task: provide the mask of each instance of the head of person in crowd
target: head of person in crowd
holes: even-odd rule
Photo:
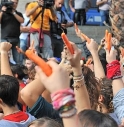
[[[112,84],[112,80],[108,79],[105,77],[106,78],[102,78],[99,80],[99,84],[101,84],[101,88],[99,94],[98,104],[97,111],[104,113],[112,113],[113,111],[113,102],[112,104],[113,97]]]
[[[60,11],[64,3],[64,0],[55,0],[54,6],[56,10]]]
[[[0,107],[4,110],[2,111],[4,112],[8,112],[6,111],[4,111],[5,110],[8,108],[8,109],[16,106],[18,98],[19,88],[19,83],[16,78],[8,75],[1,75],[0,78]]]
[[[27,58],[26,57],[25,64],[26,68],[27,66],[28,71],[28,75],[29,79],[28,77],[29,81],[26,82],[30,83],[29,82],[34,80],[36,72],[35,69],[35,65],[33,61]]]
[[[61,124],[54,120],[47,117],[43,117],[45,118],[40,118],[30,123],[28,127],[63,127]]]
[[[11,0],[13,3],[13,8],[15,11],[18,5],[19,0]]]
[[[25,62],[25,66],[26,66],[28,70],[32,70],[35,66],[34,62],[31,60],[27,58],[26,58]]]
[[[82,127],[118,127],[117,123],[114,121],[114,119],[109,116],[109,115],[101,113],[97,111],[93,110],[83,110],[83,111],[79,113],[79,117]]]
[[[96,110],[103,113],[112,113],[113,111],[113,105],[112,101],[113,97],[112,85],[112,81],[110,79],[104,78],[103,78],[99,80],[96,79],[94,73],[89,67],[84,66],[82,69],[82,71],[84,76],[86,88],[87,88],[89,96],[91,107],[94,110]]]
[[[24,77],[25,78],[27,76],[28,72],[27,68],[23,65],[14,65],[10,67],[12,68],[11,69],[14,76],[15,77],[20,81],[22,81]]]

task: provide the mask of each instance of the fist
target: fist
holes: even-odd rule
[[[1,52],[8,52],[11,48],[12,46],[13,45],[8,42],[3,42],[0,44],[0,48]]]

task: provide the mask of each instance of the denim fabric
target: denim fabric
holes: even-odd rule
[[[69,15],[70,11],[69,2],[69,0],[64,0],[64,5],[66,13]]]
[[[66,12],[71,20],[73,21],[74,19],[74,12],[72,12],[72,11],[69,7],[67,10],[65,6],[63,6],[62,9],[62,11]],[[66,1],[65,0],[65,2],[66,2]]]
[[[44,43],[42,49],[42,54],[41,54],[43,58],[49,58],[53,57],[52,43],[51,40],[50,36],[46,34],[44,34]],[[41,53],[39,45],[39,33],[31,33],[30,36],[30,42],[34,41],[35,42],[34,45],[35,48],[38,54],[39,53],[40,54]]]
[[[51,104],[46,101],[45,100],[41,95],[39,98],[32,108],[27,108],[27,112],[34,116],[36,117],[34,118],[48,117],[52,119],[58,120],[61,121],[61,119],[59,115],[58,111],[54,110]]]
[[[122,89],[115,95],[113,99],[114,111],[117,116],[119,123],[120,125],[121,123],[121,121],[124,117],[124,88]]]
[[[109,21],[109,11],[107,10],[100,10],[101,20],[100,26],[104,26],[104,23],[102,22],[107,21],[105,22],[109,23],[108,19]]]
[[[28,40],[27,39],[23,40],[25,39],[20,39],[20,48],[25,52],[27,48],[28,44]],[[21,64],[23,64],[24,56],[23,54],[19,54],[20,65]]]
[[[71,11],[71,10],[70,8],[70,12],[69,16],[71,20],[74,20],[74,15],[75,13]]]

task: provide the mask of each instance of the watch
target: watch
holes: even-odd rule
[[[13,15],[17,14],[15,13],[17,12],[13,12]]]

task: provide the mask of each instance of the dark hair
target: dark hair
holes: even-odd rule
[[[99,58],[101,62],[102,66],[104,70],[105,76],[107,74],[106,67],[107,63],[106,58],[106,53],[104,49],[101,49],[99,52]]]
[[[62,124],[61,124],[58,122],[54,120],[47,117],[43,117],[45,118],[40,118],[36,120],[35,120],[28,125],[28,127],[30,127],[30,125],[35,125],[35,127],[40,127],[38,126],[47,125],[44,127],[63,127]]]
[[[11,107],[11,106],[15,106],[17,104],[19,89],[19,83],[16,78],[13,77],[8,75],[1,75],[0,78],[0,97],[5,104]]]
[[[11,68],[13,75],[17,74],[18,75],[18,79],[21,80],[25,77],[26,77],[28,72],[27,68],[23,65],[14,65],[12,66],[11,67]]]
[[[85,66],[82,68],[82,73],[83,73],[86,86],[89,96],[91,107],[92,109],[96,109],[98,103],[99,93],[100,88],[98,87],[100,87],[99,83],[95,77],[94,72],[91,72],[93,71],[89,68]]]
[[[83,110],[83,111],[79,113],[79,118],[81,122],[82,127],[118,127],[117,123],[115,122],[113,118],[111,118],[108,114],[104,114],[94,110]]]
[[[104,96],[103,97],[103,102],[102,102],[105,106],[107,109],[109,113],[113,112],[113,102],[112,104],[113,96],[112,84],[112,80],[109,79],[105,77],[106,78],[101,78],[100,81],[101,87],[100,91],[100,95]]]
[[[25,4],[25,8],[26,10],[27,6],[31,3],[29,2]]]

